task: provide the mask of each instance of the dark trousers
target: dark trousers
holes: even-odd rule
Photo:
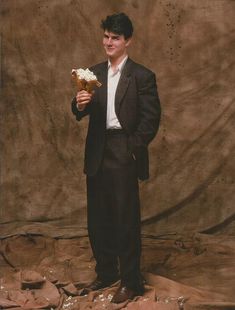
[[[126,134],[121,131],[116,130],[114,131],[107,131],[105,148],[103,162],[97,174],[91,177],[87,176],[88,218],[88,229],[90,241],[94,256],[96,260],[96,271],[98,278],[104,281],[109,281],[116,280],[120,276],[122,284],[132,287],[138,286],[141,280],[140,271],[141,240],[140,223],[140,209],[138,181],[135,162],[128,147],[128,142]]]

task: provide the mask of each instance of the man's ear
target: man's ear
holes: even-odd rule
[[[130,45],[132,38],[130,38],[126,39],[126,41],[125,46],[128,47]]]

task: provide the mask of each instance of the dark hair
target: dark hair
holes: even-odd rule
[[[124,13],[117,13],[106,17],[106,19],[101,21],[101,27],[104,31],[106,30],[120,35],[124,35],[125,39],[132,37],[133,31],[133,26],[131,21],[129,17]]]

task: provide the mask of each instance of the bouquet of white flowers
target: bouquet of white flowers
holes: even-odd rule
[[[90,93],[91,93],[93,89],[95,86],[99,87],[102,85],[97,79],[97,78],[93,72],[91,72],[88,68],[86,69],[72,69],[72,73],[71,71],[72,77],[75,81],[78,87],[78,91],[85,90]]]

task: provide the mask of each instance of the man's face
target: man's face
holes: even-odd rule
[[[125,39],[124,35],[121,35],[107,31],[104,32],[103,42],[104,48],[108,57],[112,59],[116,59],[122,56],[126,55],[126,49],[130,43],[131,39]]]

